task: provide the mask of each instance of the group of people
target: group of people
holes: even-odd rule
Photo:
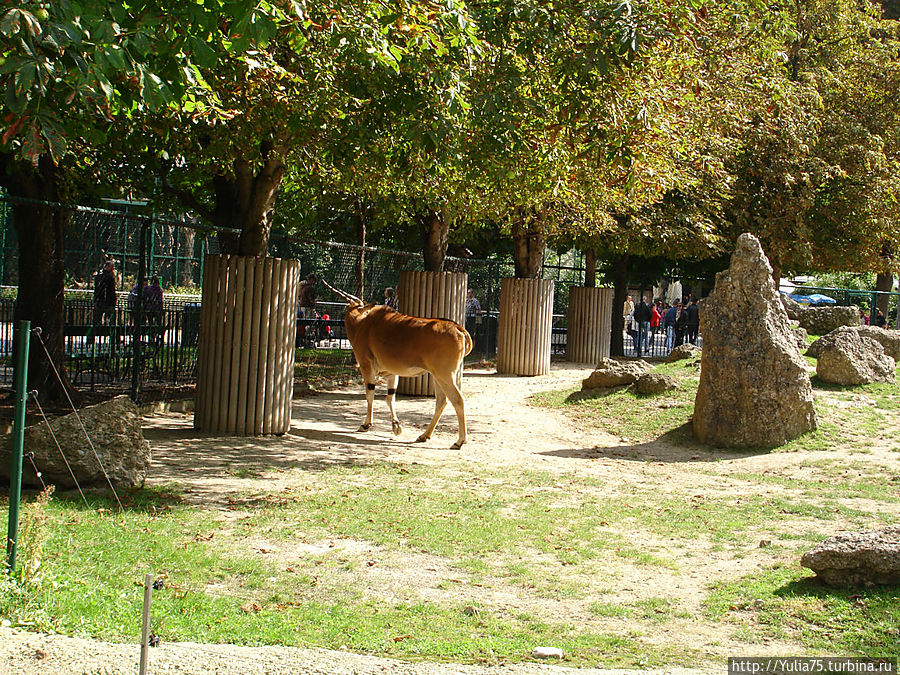
[[[881,328],[887,328],[887,321],[883,311],[879,308],[876,308],[876,314],[874,322],[874,325]],[[865,325],[870,325],[871,321],[869,316],[860,306],[859,310],[860,322]]]
[[[119,284],[119,278],[114,259],[111,254],[106,254],[101,270],[94,277],[93,300],[93,325],[115,325],[117,321],[117,314],[116,310],[117,298],[116,290]],[[142,288],[139,283],[135,283],[128,296],[127,303],[127,310],[133,311],[137,309],[139,304],[145,313],[145,317],[148,323],[160,323],[163,311],[163,294],[158,276],[153,275],[148,282],[145,278]]]
[[[672,306],[660,300],[650,303],[645,295],[636,306],[632,299],[632,295],[628,295],[623,307],[623,315],[626,331],[632,340],[634,351],[646,353],[650,351],[650,345],[660,331],[665,333],[665,348],[667,352],[685,342],[696,344],[699,335],[700,317],[699,299],[687,297],[682,300],[676,300]]]

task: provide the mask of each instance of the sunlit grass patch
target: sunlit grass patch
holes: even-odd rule
[[[836,589],[823,585],[810,576],[810,572],[797,566],[778,566],[738,580],[719,583],[714,586],[704,605],[704,610],[709,618],[739,627],[746,633],[745,639],[758,641],[766,638],[799,640],[809,651],[876,657],[896,654],[900,643],[900,587],[879,587],[864,589]]]
[[[655,371],[678,378],[679,388],[654,396],[638,396],[627,387],[581,391],[580,388],[538,393],[530,399],[534,404],[547,407],[562,408],[581,422],[612,430],[618,435],[637,441],[645,441],[668,434],[667,439],[676,444],[693,444],[693,438],[682,428],[691,416],[699,379],[694,361],[684,360],[669,364],[660,364]]]

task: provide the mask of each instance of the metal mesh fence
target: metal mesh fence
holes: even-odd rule
[[[66,353],[78,387],[118,386],[127,390],[133,371],[132,361],[137,353],[141,389],[191,384],[196,376],[196,347],[204,257],[221,251],[218,232],[186,216],[152,216],[139,210],[139,205],[112,201],[106,209],[53,205],[64,214],[64,243],[67,280],[66,303]],[[421,254],[331,242],[311,241],[277,232],[270,237],[269,255],[300,260],[302,276],[312,273],[336,287],[373,302],[383,302],[385,287],[397,287],[401,270],[422,270]],[[353,359],[342,326],[344,304],[320,287],[318,309],[321,318],[307,322],[298,319],[296,377],[311,382],[346,378],[353,374]],[[465,259],[448,257],[445,270],[468,273],[468,283],[485,312],[468,327],[475,341],[475,358],[494,356],[501,279],[515,275],[512,259]],[[0,290],[0,359],[9,366],[12,352],[12,321],[19,257],[10,199],[0,194],[0,282],[10,288]],[[555,355],[565,354],[568,298],[570,286],[583,284],[585,263],[578,252],[544,254],[542,277],[555,280],[552,348]],[[93,278],[108,254],[118,261],[116,329],[91,333]],[[141,263],[141,231],[146,235],[143,262],[146,279],[157,275],[164,292],[163,307],[155,317],[147,314],[138,321],[129,303],[129,292],[134,287]],[[647,337],[624,335],[625,356],[666,356],[670,347],[663,326]],[[803,289],[831,294],[839,304],[866,304],[874,318],[875,292],[833,289]],[[660,294],[649,282],[629,290],[633,296]],[[889,294],[889,321],[895,326],[898,294]],[[692,290],[706,289],[702,283]]]

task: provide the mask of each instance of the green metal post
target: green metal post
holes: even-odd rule
[[[12,443],[12,463],[10,475],[7,551],[7,569],[10,575],[15,572],[17,548],[17,537],[21,491],[21,484],[24,448],[25,413],[27,397],[27,369],[30,340],[31,321],[21,320],[19,324],[15,372],[15,407]]]

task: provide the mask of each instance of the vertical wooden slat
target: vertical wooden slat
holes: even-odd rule
[[[257,393],[259,354],[261,324],[260,320],[264,264],[263,258],[254,258],[252,267],[254,283],[251,289],[250,302],[251,311],[250,316],[250,337],[248,357],[247,392],[245,423],[245,434],[250,435],[255,434],[257,415],[256,411],[257,403],[260,398]]]
[[[222,377],[223,373],[222,361],[225,350],[225,331],[227,283],[227,270],[228,256],[221,256],[217,262],[217,273],[219,281],[215,310],[215,319],[214,356],[212,364],[212,386],[210,392],[212,399],[210,426],[210,431],[222,431],[223,428],[220,423],[222,408],[222,392],[225,387]]]
[[[242,265],[243,275],[240,285],[241,296],[240,301],[241,310],[239,354],[237,371],[238,395],[236,414],[235,434],[242,435],[247,435],[247,402],[249,391],[249,367],[251,355],[251,333],[253,329],[252,319],[253,311],[253,290],[255,281],[253,259],[244,260]],[[239,345],[236,340],[235,346]]]
[[[213,281],[216,277],[211,272],[211,265],[207,264],[204,266],[203,285],[203,296],[201,302],[200,324],[197,355],[198,361],[198,385],[196,389],[196,400],[194,422],[194,427],[201,428],[208,426],[209,414],[208,416],[209,385],[210,372],[209,365],[211,361],[210,354],[211,343],[209,338],[210,328],[213,324],[212,315],[213,300],[215,296],[213,288]]]
[[[227,274],[227,287],[226,291],[224,352],[222,360],[222,382],[223,388],[221,403],[222,408],[220,422],[223,431],[230,434],[234,434],[236,410],[237,388],[233,379],[233,363],[235,348],[235,317],[238,292],[237,281],[239,262],[235,256],[229,256]]]
[[[292,412],[293,387],[294,375],[296,323],[295,318],[297,310],[292,308],[291,311],[284,312],[286,319],[286,325],[284,339],[284,348],[286,357],[285,366],[285,395],[282,433],[289,431]],[[286,298],[297,298],[299,293],[300,264],[297,260],[288,261]]]
[[[254,435],[260,435],[264,433],[266,428],[265,419],[266,383],[269,377],[268,365],[270,348],[268,322],[261,317],[259,332],[259,344],[257,384],[256,390]],[[264,264],[261,307],[265,308],[265,312],[271,311],[271,305],[274,259],[266,257]]]
[[[243,306],[245,271],[245,259],[237,257],[232,257],[229,273],[230,289],[228,296],[228,311],[229,315],[226,330],[226,343],[229,347],[228,354],[225,360],[227,365],[229,393],[226,405],[226,423],[225,430],[230,434],[235,434],[237,430],[238,406],[240,386],[240,346],[242,338],[241,332],[243,327]]]
[[[281,412],[283,399],[282,392],[283,353],[281,347],[284,327],[283,318],[280,311],[275,311],[270,319],[275,331],[271,334],[273,341],[273,370],[270,377],[272,384],[271,404],[267,415],[270,420],[270,427],[268,433],[273,434],[279,433],[281,425]],[[279,260],[276,264],[277,272],[274,278],[273,292],[275,291],[274,303],[281,304],[284,292],[284,260]]]
[[[273,425],[272,423],[274,390],[274,382],[276,375],[277,345],[277,330],[276,323],[270,319],[268,323],[267,338],[268,349],[266,356],[266,377],[264,390],[263,413],[263,434],[272,434]],[[271,294],[269,306],[271,315],[277,315],[278,306],[279,283],[282,262],[278,259],[274,259],[273,264],[271,282]]]

